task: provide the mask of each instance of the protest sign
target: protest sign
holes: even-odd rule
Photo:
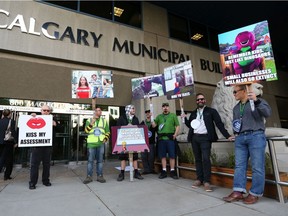
[[[18,124],[19,128],[19,133],[18,146],[21,147],[31,147],[48,146],[52,146],[53,140],[52,141],[53,135],[53,122],[52,115],[42,115],[34,117],[30,115],[21,115],[19,118]]]
[[[113,154],[117,154],[131,152],[144,152],[145,150],[149,151],[149,147],[148,146],[149,142],[148,133],[148,129],[146,125],[128,125],[126,126],[115,126],[111,127],[112,137],[112,152]]]
[[[174,99],[181,98],[183,97],[192,95],[194,92],[194,81],[192,68],[191,61],[187,61],[182,63],[168,67],[164,69],[164,74],[165,84],[167,99]]]
[[[268,21],[264,21],[244,27],[218,35],[220,52],[220,60],[223,76],[224,84],[227,86],[238,84],[249,84],[260,81],[272,81],[278,79],[276,69],[268,25]]]
[[[163,96],[166,94],[165,85],[163,74],[159,74],[159,75],[150,76],[137,78],[133,78],[131,81],[132,85],[132,98],[135,99],[141,99],[150,98],[154,97]]]

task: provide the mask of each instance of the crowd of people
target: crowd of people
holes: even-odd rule
[[[235,153],[235,168],[233,192],[222,199],[228,202],[243,200],[244,204],[255,204],[263,194],[265,182],[265,150],[266,144],[264,119],[271,115],[271,108],[265,100],[256,96],[254,92],[248,90],[245,85],[235,85],[233,93],[235,98],[238,102],[233,109],[233,135],[229,134],[225,127],[217,110],[207,106],[205,95],[201,93],[196,94],[196,109],[192,111],[189,117],[184,113],[180,114],[189,130],[188,136],[195,158],[196,171],[197,179],[192,183],[192,188],[198,188],[202,186],[207,193],[213,191],[210,184],[211,172],[211,163],[210,159],[211,153],[212,143],[218,140],[215,125],[228,141],[234,141]],[[117,126],[138,125],[146,125],[148,129],[149,145],[148,144],[149,151],[142,152],[141,155],[143,166],[143,171],[141,174],[138,168],[138,152],[133,152],[133,162],[134,178],[141,180],[144,179],[142,175],[151,174],[155,174],[154,164],[156,153],[162,164],[162,169],[159,175],[159,179],[163,179],[170,175],[171,178],[178,179],[178,174],[175,169],[175,160],[177,156],[177,137],[180,128],[180,124],[175,113],[170,112],[169,103],[165,102],[162,105],[162,113],[156,116],[154,120],[151,119],[152,114],[150,110],[145,111],[145,118],[141,123],[136,115],[135,106],[131,104],[126,106],[124,115],[120,116],[117,122]],[[103,173],[103,167],[104,145],[109,140],[110,134],[110,129],[108,123],[102,116],[102,111],[100,107],[96,107],[94,114],[92,119],[86,121],[85,130],[87,134],[88,161],[87,166],[87,175],[83,183],[87,184],[93,181],[93,165],[95,160],[97,161],[96,166],[97,182],[106,183]],[[13,150],[17,145],[17,134],[15,130],[15,122],[11,118],[11,110],[4,110],[2,119],[0,121],[0,143],[3,147],[0,163],[0,172],[5,165],[4,180],[10,180],[13,166]],[[33,147],[32,151],[29,189],[35,189],[38,179],[39,167],[41,160],[43,164],[42,183],[46,186],[51,186],[50,177],[50,164],[52,147]],[[119,153],[120,167],[120,172],[116,180],[120,182],[125,179],[125,171],[126,163],[129,158],[128,152]],[[252,185],[246,197],[246,178],[247,164],[250,157],[252,170]],[[10,124],[14,141],[5,141],[5,132]],[[41,115],[47,115],[51,114],[51,108],[45,104],[41,109]],[[100,92],[96,87],[93,91],[93,96],[98,97]],[[57,122],[53,121],[53,128],[57,128]],[[169,166],[170,170],[167,170],[167,154],[168,156]],[[97,77],[93,77],[93,78],[97,84]],[[31,115],[35,117],[36,113]]]

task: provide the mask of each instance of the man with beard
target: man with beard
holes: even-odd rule
[[[158,155],[161,160],[162,168],[161,174],[160,174],[159,178],[162,179],[167,177],[166,164],[166,155],[168,152],[170,167],[170,176],[174,179],[178,179],[177,173],[176,173],[175,169],[176,147],[176,137],[178,134],[180,128],[178,119],[175,113],[170,113],[169,107],[169,103],[163,103],[162,105],[162,109],[163,113],[158,115],[152,125],[154,127],[158,126]]]
[[[197,180],[193,183],[192,188],[199,188],[203,183],[205,191],[210,192],[212,191],[210,184],[211,170],[211,163],[210,159],[212,142],[218,141],[218,137],[216,133],[214,123],[223,135],[223,136],[232,141],[234,137],[230,136],[225,128],[223,123],[219,114],[216,110],[205,105],[206,101],[204,96],[202,93],[198,93],[196,96],[197,109],[193,111],[188,120],[185,114],[180,115],[182,118],[185,117],[185,125],[191,129],[189,135],[188,140],[191,140],[193,152],[194,153],[196,168]]]

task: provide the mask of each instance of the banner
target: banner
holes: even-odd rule
[[[137,78],[133,78],[131,81],[132,85],[132,98],[135,99],[142,99],[156,97],[160,96],[164,96],[166,93],[165,84],[163,74],[159,74],[159,75],[150,76]]]
[[[149,146],[148,129],[146,125],[129,125],[125,126],[115,126],[111,127],[112,137],[112,153],[115,154],[125,153],[132,152],[144,152],[145,150],[149,151]]]
[[[220,61],[223,74],[223,79],[226,86],[237,84],[253,83],[259,81],[272,81],[278,79],[276,69],[268,25],[268,21],[264,21],[254,24],[218,35],[220,52]]]
[[[19,118],[18,124],[19,128],[19,133],[18,146],[21,147],[31,147],[48,146],[52,146],[53,140],[52,141],[53,135],[53,119],[52,115],[41,115],[34,117],[30,115],[20,115]]]
[[[192,68],[191,61],[188,61],[181,63],[164,69],[164,74],[165,84],[167,99],[174,99],[192,95],[194,92],[194,81]]]
[[[71,90],[72,88],[72,98],[113,98],[114,96],[112,77],[113,75],[111,71],[93,71],[77,70],[73,70],[72,73]]]

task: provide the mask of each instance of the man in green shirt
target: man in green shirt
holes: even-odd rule
[[[158,126],[158,155],[160,159],[161,157],[162,170],[160,175],[159,178],[162,179],[167,177],[166,162],[166,155],[168,152],[170,167],[170,176],[174,179],[178,179],[177,173],[175,171],[176,146],[177,145],[175,141],[179,131],[180,125],[179,127],[179,122],[177,117],[175,113],[170,113],[169,107],[169,103],[162,103],[162,107],[163,113],[158,115],[152,125],[154,127]]]

